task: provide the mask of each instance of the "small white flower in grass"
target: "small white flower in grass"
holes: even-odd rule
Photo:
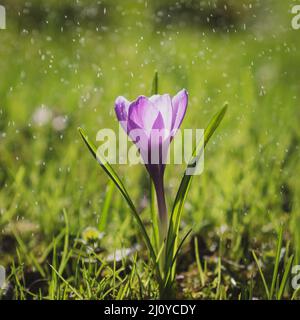
[[[52,117],[52,112],[47,106],[43,105],[38,108],[37,108],[33,114],[32,118],[35,125],[42,126],[46,125],[47,124],[51,121]]]
[[[140,249],[140,246],[137,244],[133,245],[133,247],[129,248],[116,249],[114,253],[107,256],[106,260],[109,262],[110,262],[114,261],[119,262],[123,259],[124,259],[133,254]]]
[[[87,227],[82,233],[82,238],[86,243],[93,242],[94,242],[98,240],[102,239],[103,235],[103,233],[99,232],[100,231],[93,227]]]

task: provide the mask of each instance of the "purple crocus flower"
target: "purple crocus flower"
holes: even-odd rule
[[[154,95],[150,97],[140,96],[134,101],[130,102],[125,98],[121,96],[116,99],[115,104],[115,109],[117,117],[123,128],[137,146],[156,189],[158,208],[160,220],[164,234],[168,224],[168,219],[164,191],[164,183],[163,179],[164,175],[165,167],[169,145],[181,124],[185,115],[188,102],[188,96],[187,92],[184,88],[172,98],[169,94],[158,95]]]

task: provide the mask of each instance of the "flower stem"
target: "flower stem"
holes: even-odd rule
[[[156,186],[156,192],[158,208],[159,220],[160,231],[161,239],[161,243],[164,241],[167,234],[168,224],[168,215],[167,210],[165,196],[164,187],[163,176],[161,180]]]
[[[164,244],[164,242],[166,239],[167,234],[168,230],[168,215],[165,197],[164,184],[163,173],[159,175],[154,180],[153,179],[156,192],[159,220],[158,218],[160,245],[160,249]],[[164,248],[159,259],[160,269],[163,275],[165,260],[165,248]]]

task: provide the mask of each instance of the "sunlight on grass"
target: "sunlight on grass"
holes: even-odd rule
[[[177,256],[176,298],[213,299],[298,299],[300,295],[291,285],[291,270],[300,260],[299,205],[299,91],[300,31],[291,30],[289,8],[284,1],[257,2],[257,6],[241,8],[236,0],[232,8],[207,22],[207,7],[190,10],[188,6],[170,8],[168,0],[154,2],[146,6],[144,0],[130,3],[118,0],[115,6],[105,0],[95,9],[92,2],[72,9],[71,2],[49,1],[53,13],[48,15],[43,2],[30,1],[34,9],[23,8],[22,0],[2,1],[10,13],[21,8],[25,12],[20,18],[12,13],[6,30],[0,30],[0,252],[0,265],[5,266],[7,275],[4,289],[0,289],[0,296],[9,299],[155,299],[159,296],[159,288],[147,250],[154,243],[154,257],[159,246],[152,228],[155,203],[149,194],[149,182],[141,166],[115,166],[118,177],[126,189],[108,182],[105,172],[97,169],[76,130],[80,126],[82,135],[88,132],[90,141],[96,145],[96,132],[102,128],[118,129],[113,109],[115,98],[121,94],[132,100],[140,94],[149,95],[154,71],[159,71],[159,90],[173,95],[184,87],[190,92],[188,110],[182,126],[186,128],[203,128],[227,100],[229,108],[219,130],[213,136],[205,151],[205,171],[193,184],[185,201],[184,191],[175,198],[185,167],[181,165],[167,166],[165,180],[167,206],[171,209],[174,198],[178,200],[174,210],[179,219],[176,226],[182,236],[193,230]],[[140,219],[151,244],[143,242],[135,223]],[[67,9],[71,18],[63,18]],[[129,208],[122,195],[132,204]],[[87,237],[87,229],[93,236]]]

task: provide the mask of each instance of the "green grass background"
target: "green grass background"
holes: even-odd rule
[[[92,8],[96,1],[80,2],[76,5],[71,1],[31,1],[29,6],[22,1],[3,1],[7,8],[7,29],[0,32],[0,263],[7,268],[8,286],[3,292],[3,298],[43,298],[60,299],[85,298],[157,298],[157,287],[151,276],[151,270],[143,244],[127,207],[117,190],[112,190],[112,200],[106,200],[108,180],[87,151],[77,132],[77,127],[82,126],[94,138],[100,128],[118,128],[113,109],[115,97],[123,95],[132,100],[141,94],[149,95],[154,70],[158,70],[160,78],[160,92],[174,94],[182,88],[188,89],[190,100],[183,128],[204,128],[212,116],[228,100],[228,113],[205,153],[205,172],[199,177],[195,177],[184,210],[182,228],[193,227],[193,233],[183,249],[178,266],[178,298],[265,298],[262,282],[250,251],[255,250],[268,280],[272,277],[279,228],[284,227],[283,248],[295,256],[293,264],[298,264],[300,256],[299,168],[299,100],[300,78],[299,30],[292,30],[290,10],[295,1],[269,1],[227,1],[234,18],[232,26],[216,25],[189,21],[189,12],[170,20],[164,10],[175,7],[182,3],[193,8],[198,1],[127,1],[100,1],[96,17],[84,14],[85,8]],[[146,224],[150,224],[146,170],[141,166],[116,166],[137,205]],[[40,127],[33,122],[33,113],[43,104],[57,116],[65,117],[67,125],[63,131],[54,131],[51,121]],[[169,165],[166,175],[167,198],[170,207],[185,167]],[[82,241],[82,232],[88,227],[98,228],[100,222],[104,233],[102,240],[92,240],[92,249]],[[196,236],[199,244],[200,259],[205,270],[206,284],[200,284],[193,241]],[[115,250],[133,247],[139,243],[138,251],[117,262],[113,257]],[[218,0],[199,5],[215,12]],[[289,280],[283,297],[291,298],[294,292]],[[74,19],[63,19],[65,11],[75,7]],[[47,10],[43,20],[39,22],[39,10]],[[279,273],[283,272],[285,264],[282,258]],[[107,220],[102,221],[103,211],[107,211]]]

